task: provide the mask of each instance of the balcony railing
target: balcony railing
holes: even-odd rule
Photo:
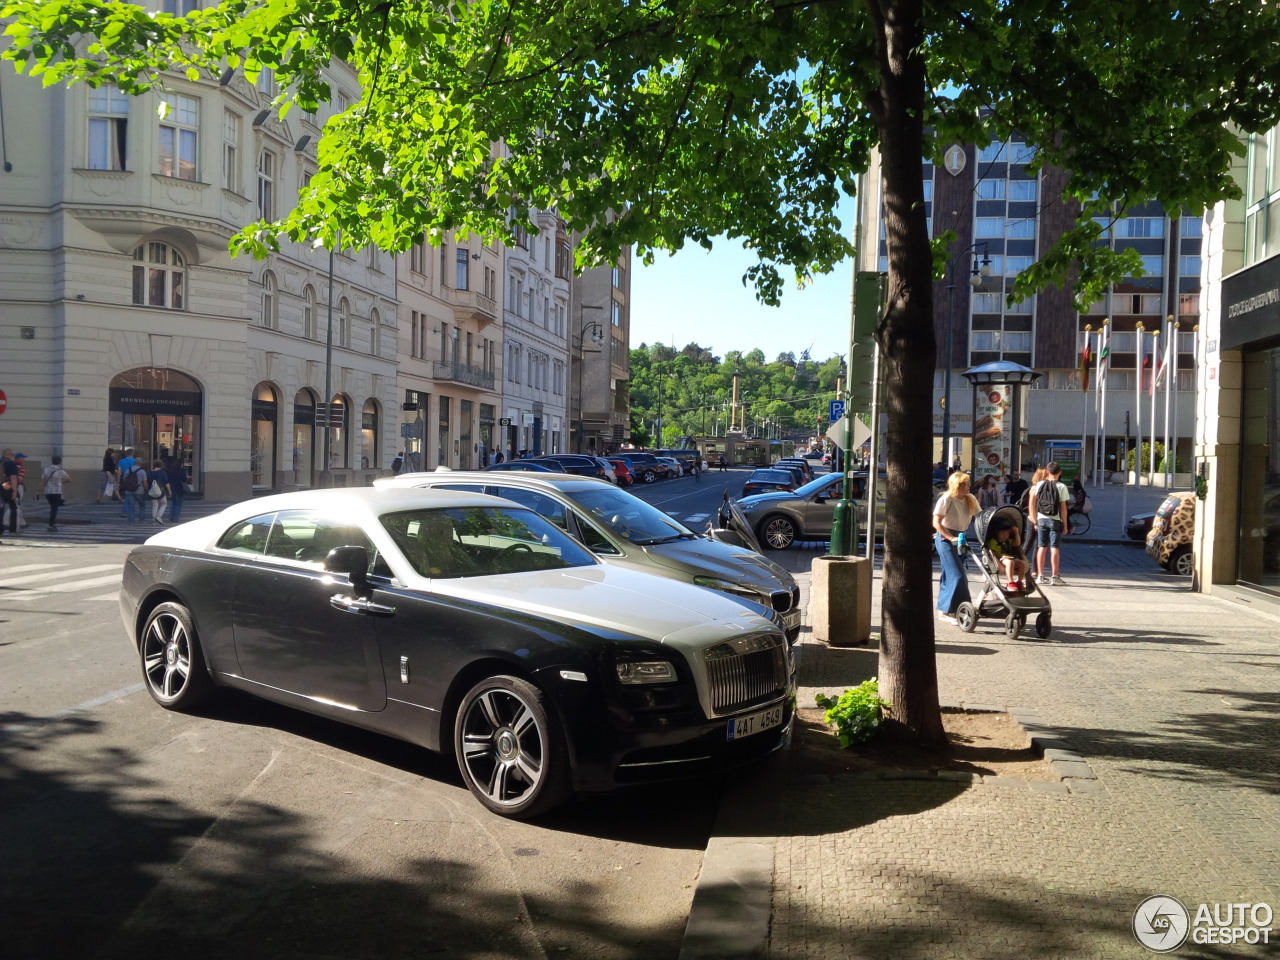
[[[480,367],[463,363],[447,362],[433,362],[433,376],[435,380],[450,381],[488,390],[492,390],[494,386],[494,374]]]

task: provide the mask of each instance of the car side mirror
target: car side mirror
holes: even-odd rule
[[[367,578],[367,573],[369,564],[368,551],[364,546],[346,545],[331,549],[324,559],[324,570],[329,573],[347,575],[358,596],[367,596],[371,594]]]

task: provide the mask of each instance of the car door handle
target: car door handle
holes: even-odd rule
[[[396,607],[375,603],[369,600],[340,595],[335,595],[330,598],[330,605],[344,612],[356,614],[391,616],[396,613]]]

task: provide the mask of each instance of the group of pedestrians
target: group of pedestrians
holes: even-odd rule
[[[7,530],[10,535],[18,535],[27,524],[22,511],[22,505],[26,495],[26,454],[5,449],[0,454],[0,535]],[[61,456],[52,456],[49,465],[42,470],[39,482],[39,493],[49,504],[48,532],[57,532],[57,514],[64,501],[63,492],[64,485],[72,481],[70,474],[63,468]]]
[[[135,457],[133,448],[126,448],[119,459],[115,461],[115,451],[109,447],[104,454],[102,475],[103,485],[98,498],[99,503],[104,498],[122,500],[124,508],[121,513],[128,523],[145,522],[149,507],[152,523],[164,526],[166,511],[170,511],[168,523],[180,522],[187,486],[185,471],[178,459],[173,456],[151,460],[150,469],[141,458]]]
[[[964,566],[966,551],[965,533],[973,519],[984,509],[1000,506],[1002,500],[1017,506],[1030,516],[1035,542],[1035,575],[1040,585],[1066,585],[1060,574],[1061,538],[1068,528],[1068,517],[1072,494],[1061,480],[1062,467],[1055,460],[1036,470],[1029,485],[1018,476],[1019,485],[1007,484],[1003,498],[996,489],[994,476],[980,482],[978,496],[971,492],[969,475],[958,469],[947,478],[947,490],[938,498],[933,511],[935,549],[940,557],[941,569],[937,607],[939,621],[958,624],[957,611],[960,605],[971,600]],[[1005,544],[1001,548],[1006,552],[1018,549]]]

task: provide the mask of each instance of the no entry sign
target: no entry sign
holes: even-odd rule
[[[0,414],[3,414],[6,408],[7,404],[7,399],[5,393],[0,389]]]

